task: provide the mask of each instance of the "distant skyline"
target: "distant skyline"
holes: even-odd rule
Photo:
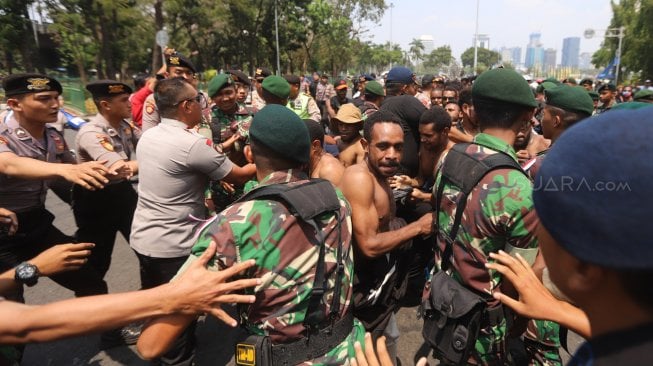
[[[478,33],[490,36],[490,48],[500,51],[502,47],[520,47],[525,50],[531,33],[541,33],[541,42],[544,49],[552,48],[558,51],[556,63],[560,65],[564,38],[571,37],[580,37],[580,53],[593,53],[600,48],[603,32],[597,32],[597,36],[591,39],[584,39],[583,34],[586,29],[605,30],[609,25],[613,13],[608,0],[480,0]],[[405,50],[409,49],[408,44],[414,39],[418,39],[423,35],[432,35],[435,49],[444,45],[451,45],[453,56],[460,62],[460,56],[467,48],[472,47],[475,30],[476,0],[443,1],[439,0],[386,0],[387,9],[379,24],[364,23],[368,31],[362,39],[381,44],[391,41],[398,44]],[[389,26],[392,11],[392,27]],[[390,3],[395,4],[391,11]]]

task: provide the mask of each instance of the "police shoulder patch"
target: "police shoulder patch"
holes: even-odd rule
[[[152,114],[154,111],[154,106],[151,102],[147,102],[146,104],[145,111],[148,114]]]
[[[96,136],[100,145],[108,151],[113,152],[114,148],[111,142],[111,140],[109,136],[102,134],[97,134]]]

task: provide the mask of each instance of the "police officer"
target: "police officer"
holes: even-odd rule
[[[273,199],[259,198],[234,204],[213,219],[201,231],[185,265],[195,262],[212,240],[223,244],[216,255],[215,267],[229,267],[240,261],[255,259],[257,264],[250,275],[265,279],[255,290],[257,300],[241,310],[241,324],[249,334],[267,335],[272,345],[272,359],[270,364],[281,365],[313,364],[346,365],[354,349],[354,343],[364,337],[364,328],[351,317],[353,261],[351,226],[351,213],[342,194],[327,182],[327,189],[338,198],[334,209],[323,215],[314,229],[303,219],[290,213],[288,205]],[[252,157],[257,167],[257,178],[260,184],[252,193],[267,187],[297,186],[309,181],[302,167],[309,163],[310,144],[308,131],[297,115],[284,106],[269,105],[255,115],[250,131]],[[195,317],[178,317],[170,324],[171,317],[156,318],[144,331],[138,344],[140,354],[149,359],[163,352],[172,338]],[[326,292],[316,292],[320,282],[314,280],[320,270],[320,258],[318,242],[334,255],[322,258]],[[317,299],[323,318],[312,320],[313,299]],[[278,349],[277,345],[284,345],[285,351]],[[316,324],[313,329],[307,324]]]
[[[266,104],[266,103],[262,96],[262,86],[263,80],[272,74],[269,69],[264,67],[260,67],[255,70],[254,78],[255,80],[255,89],[252,93],[252,106],[257,110],[261,110]]]
[[[88,84],[86,88],[91,94],[98,110],[98,114],[79,130],[75,140],[78,162],[95,161],[103,162],[109,169],[119,172],[119,175],[111,177],[110,183],[101,191],[88,191],[78,186],[73,187],[73,210],[78,229],[76,236],[78,240],[92,242],[97,245],[90,258],[90,263],[103,278],[109,268],[116,235],[119,231],[128,242],[133,215],[137,200],[137,195],[128,178],[138,173],[138,165],[135,160],[135,148],[142,132],[131,123],[124,120],[131,116],[131,105],[129,99],[132,89],[125,84],[112,80],[100,80]],[[107,293],[107,287],[98,290],[98,294]]]
[[[194,65],[190,60],[180,53],[175,51],[170,54],[166,54],[166,72],[162,75],[166,78],[170,78],[181,77],[196,84],[197,83],[196,74],[196,69]],[[142,128],[143,132],[155,126],[160,123],[161,119],[155,100],[154,95],[150,94],[146,99],[143,106],[142,121]]]
[[[0,173],[0,206],[16,213],[18,221],[18,231],[14,234],[0,233],[0,272],[16,267],[21,268],[31,266],[24,262],[56,244],[73,242],[72,238],[64,234],[52,224],[54,216],[44,208],[49,179],[63,177],[86,188],[96,187],[101,188],[108,180],[103,176],[109,172],[105,167],[96,162],[79,165],[71,165],[76,162],[63,137],[57,130],[45,125],[56,120],[59,109],[58,97],[63,89],[57,80],[40,74],[14,74],[3,79],[3,87],[8,98],[7,103],[14,113],[4,124],[0,124]],[[88,266],[77,271],[59,274],[51,277],[54,281],[75,292],[76,296],[95,294],[98,287],[102,285],[102,278]],[[35,284],[39,275],[38,268],[29,268],[29,271],[16,271],[31,274],[27,277],[17,277],[17,281],[31,286]],[[11,297],[22,301],[22,285]]]
[[[301,81],[299,76],[293,75],[286,75],[284,78],[290,85],[289,101],[287,107],[294,111],[301,119],[311,119],[317,122],[320,122],[321,117],[319,108],[316,102],[309,94],[301,93],[300,90]]]

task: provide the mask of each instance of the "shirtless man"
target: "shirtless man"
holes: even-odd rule
[[[339,158],[340,162],[346,167],[362,162],[364,158],[365,154],[364,148],[360,142],[362,138],[360,131],[363,127],[362,116],[360,110],[352,102],[341,106],[333,121],[338,122],[338,129],[340,133],[340,139],[338,140]]]
[[[335,185],[338,186],[340,183],[345,169],[341,162],[330,154],[326,153],[323,149],[324,139],[324,131],[319,122],[309,119],[303,119],[308,129],[311,141],[310,160],[309,173],[311,178],[319,178],[328,180]]]
[[[399,335],[394,313],[405,291],[406,278],[410,257],[405,254],[411,245],[404,245],[414,237],[431,234],[432,214],[428,213],[415,222],[407,225],[395,216],[396,205],[387,179],[397,173],[401,161],[404,139],[401,122],[394,114],[380,109],[366,121],[362,143],[366,153],[364,161],[347,168],[341,182],[341,190],[351,205],[354,240],[355,279],[354,284],[354,316],[363,322],[367,331],[371,332],[374,338],[385,334],[392,359],[396,360],[396,342]]]
[[[466,88],[459,93],[457,102],[460,109],[460,119],[453,122],[449,137],[454,143],[465,142],[472,142],[475,135],[479,133],[478,126],[475,115],[471,95],[471,88]]]
[[[532,120],[530,124],[526,124],[524,128],[519,132],[513,146],[516,152],[520,164],[526,169],[530,168],[530,164],[534,163],[536,156],[550,148],[551,140],[544,138],[543,136],[533,132],[534,120]]]

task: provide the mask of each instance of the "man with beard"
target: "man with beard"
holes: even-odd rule
[[[410,260],[406,254],[410,246],[409,242],[413,237],[430,234],[432,226],[432,213],[426,214],[417,221],[407,225],[395,216],[395,203],[392,192],[387,180],[398,172],[404,145],[402,123],[394,114],[381,110],[371,116],[365,123],[363,144],[366,152],[365,160],[346,169],[340,186],[352,209],[352,220],[355,246],[354,251],[355,274],[354,287],[354,314],[365,326],[375,339],[385,334],[393,363],[396,358],[396,343],[399,333],[394,315],[405,292],[407,271]]]
[[[513,147],[517,153],[518,161],[526,171],[529,167],[529,163],[533,162],[535,157],[540,153],[548,149],[551,141],[533,131],[533,126],[536,124],[533,118],[530,123],[526,124],[519,132],[515,141]]]
[[[339,153],[338,158],[345,167],[359,163],[364,160],[365,150],[360,142],[362,138],[360,132],[363,127],[362,117],[359,109],[353,103],[349,103],[342,106],[334,119],[338,126],[340,133],[340,139],[338,139],[338,145]]]

